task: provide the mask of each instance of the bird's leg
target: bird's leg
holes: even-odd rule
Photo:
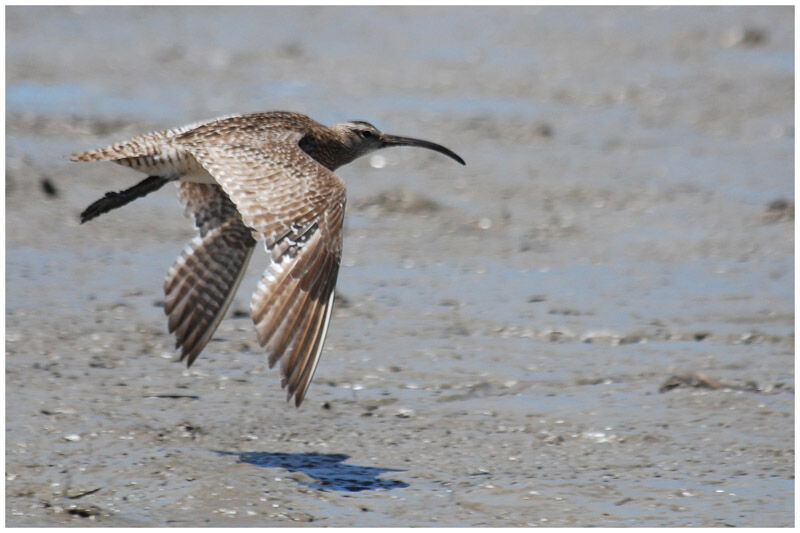
[[[173,179],[159,176],[149,176],[149,177],[130,188],[117,192],[107,192],[104,197],[94,202],[83,211],[80,216],[81,223],[84,223],[102,214],[114,209],[125,205],[136,199],[144,196],[160,188],[165,184]]]

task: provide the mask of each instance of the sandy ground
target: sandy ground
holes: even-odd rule
[[[794,524],[794,231],[793,12],[791,8],[576,9],[260,8],[247,9],[11,8],[6,10],[6,524],[14,526],[280,526],[302,524],[324,526],[789,526]],[[433,153],[410,149],[386,150],[339,170],[350,191],[337,303],[322,362],[303,408],[285,403],[277,369],[268,369],[247,316],[249,297],[266,263],[261,253],[251,265],[229,317],[191,370],[176,362],[162,310],[161,284],[167,269],[193,233],[170,187],[81,227],[77,213],[106,191],[128,187],[141,177],[119,166],[69,164],[65,155],[141,133],[229,113],[273,109],[300,110],[325,123],[362,118],[389,132],[440,141],[467,159],[466,168]]]

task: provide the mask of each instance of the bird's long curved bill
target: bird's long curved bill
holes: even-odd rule
[[[465,161],[459,156],[448,148],[432,142],[413,138],[390,135],[383,135],[384,146],[412,146],[430,149],[431,150],[436,151],[453,159],[463,165],[465,165]]]

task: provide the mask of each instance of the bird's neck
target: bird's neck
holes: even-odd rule
[[[330,170],[333,171],[342,166],[349,163],[359,156],[353,151],[336,132],[329,130],[322,135],[311,133],[304,136],[299,142],[299,146],[315,160]]]

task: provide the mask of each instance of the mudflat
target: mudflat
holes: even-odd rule
[[[10,526],[636,526],[791,526],[794,522],[794,69],[792,8],[151,8],[8,7],[6,11],[6,524]],[[466,168],[432,152],[399,148],[376,153],[337,171],[349,186],[343,261],[329,336],[314,382],[300,410],[285,401],[278,370],[268,368],[248,315],[249,299],[267,262],[259,246],[227,319],[192,368],[177,363],[163,313],[162,277],[195,231],[182,212],[172,186],[81,226],[77,214],[107,191],[127,188],[143,177],[117,165],[68,163],[70,153],[219,115],[280,109],[303,112],[326,124],[352,119],[368,120],[384,131],[438,141],[465,158]]]

